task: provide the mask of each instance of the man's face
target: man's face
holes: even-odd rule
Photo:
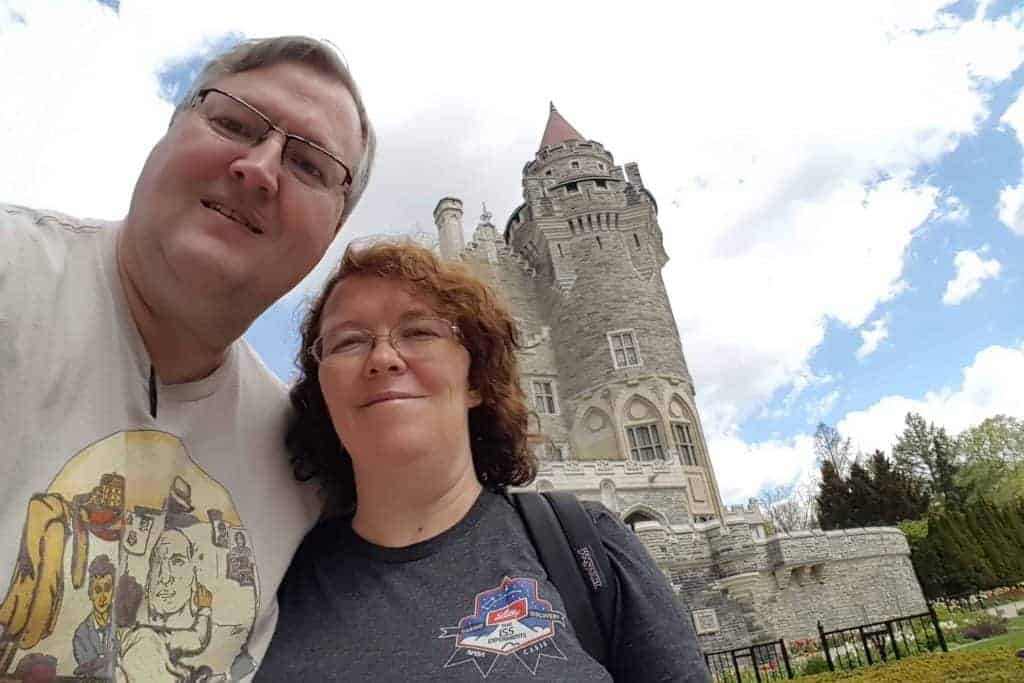
[[[95,613],[107,618],[110,609],[113,591],[113,576],[108,574],[95,577],[90,580],[88,592]]]
[[[319,260],[334,236],[345,202],[346,187],[327,191],[305,185],[280,164],[284,137],[274,131],[260,144],[251,148],[217,135],[194,107],[182,111],[147,160],[133,194],[122,248],[128,248],[136,266],[133,276],[147,278],[151,295],[174,297],[173,305],[202,305],[203,296],[219,297],[260,312],[297,284]],[[341,158],[351,170],[358,166],[362,151],[361,131],[355,101],[341,83],[298,63],[286,62],[223,77],[210,85],[247,101],[286,131],[314,141]],[[256,232],[245,223],[258,225]]]
[[[150,556],[150,562],[147,580],[147,596],[150,609],[157,614],[166,616],[179,613],[184,610],[192,596],[192,590],[195,579],[195,564],[190,556],[188,539],[180,531],[172,530],[161,535]]]

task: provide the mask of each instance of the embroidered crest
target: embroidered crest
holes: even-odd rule
[[[565,629],[565,615],[553,610],[550,602],[539,598],[537,580],[529,578],[514,578],[504,577],[497,587],[478,593],[475,597],[473,614],[462,618],[456,627],[443,627],[439,638],[455,638],[455,649],[446,663],[446,668],[472,661],[484,679],[491,672],[499,658],[513,656],[535,676],[542,657],[566,660],[565,656],[554,641],[556,623]]]

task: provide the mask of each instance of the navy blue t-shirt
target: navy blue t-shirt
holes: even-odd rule
[[[437,537],[403,548],[384,548],[365,541],[352,531],[349,518],[323,522],[307,536],[279,590],[280,616],[275,634],[256,681],[557,681],[706,682],[709,677],[689,619],[683,615],[668,584],[637,537],[601,504],[584,503],[598,528],[619,584],[619,604],[611,647],[610,670],[606,670],[582,649],[567,618],[561,596],[550,582],[517,512],[503,496],[484,491],[462,521]]]

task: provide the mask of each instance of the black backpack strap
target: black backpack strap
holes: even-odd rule
[[[611,643],[614,633],[618,584],[595,523],[574,494],[562,491],[550,491],[543,494],[551,505],[561,525],[582,575],[592,596],[591,604],[596,613],[606,643]]]
[[[598,554],[606,566],[607,558],[593,523],[574,495],[562,492],[549,492],[542,495],[530,492],[510,495],[512,502],[522,518],[543,566],[562,597],[567,613],[582,647],[597,661],[607,668],[612,621],[601,623],[606,608],[597,606],[596,596],[609,596],[611,607],[610,615],[614,618],[613,583],[609,565],[607,570],[596,560],[592,561]]]

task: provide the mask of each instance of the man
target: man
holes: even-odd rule
[[[89,565],[88,595],[92,605],[92,611],[81,623],[75,631],[73,642],[73,654],[77,664],[75,674],[84,676],[109,674],[114,640],[113,624],[111,618],[111,607],[114,587],[115,569],[107,555],[97,555]]]
[[[209,63],[173,115],[167,132],[148,155],[122,223],[84,221],[52,212],[0,205],[0,425],[4,514],[0,515],[0,678],[25,658],[56,657],[59,676],[71,676],[77,664],[71,655],[74,630],[89,606],[83,585],[87,560],[103,551],[128,577],[146,574],[154,553],[166,553],[174,532],[208,544],[189,558],[206,602],[216,593],[218,613],[233,627],[217,633],[187,665],[225,677],[260,661],[276,620],[275,591],[295,547],[319,514],[319,503],[308,488],[294,483],[281,439],[287,418],[287,392],[240,337],[251,323],[313,268],[356,205],[371,170],[376,140],[354,80],[331,46],[307,38],[283,37],[242,43]],[[249,536],[255,581],[244,587],[224,576],[223,550],[213,547],[211,509]],[[143,514],[161,535],[137,532],[129,544],[125,528]],[[90,160],[60,159],[93,173]],[[104,102],[116,120],[118,102]],[[158,590],[149,607],[161,603]]]

